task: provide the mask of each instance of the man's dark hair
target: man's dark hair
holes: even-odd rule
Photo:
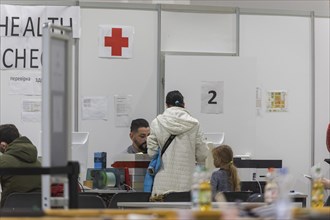
[[[148,120],[147,122],[145,119],[140,118],[138,119],[132,120],[130,129],[132,133],[133,132],[136,132],[139,128],[143,127],[148,128],[149,126]]]
[[[184,107],[184,98],[182,94],[177,90],[173,90],[175,91],[171,91],[167,93],[166,100],[166,104],[170,106]]]
[[[5,143],[9,144],[19,137],[19,132],[15,125],[11,124],[2,124],[4,125],[0,125],[0,142],[7,142]]]

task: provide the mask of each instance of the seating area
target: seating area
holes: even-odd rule
[[[104,200],[99,196],[95,194],[87,193],[78,193],[78,208],[86,209],[91,208],[102,209],[106,208],[110,208],[114,209],[118,208],[117,203],[120,202],[148,202],[151,195],[151,193],[143,192],[120,192],[112,195],[108,207]],[[29,193],[13,193],[9,195],[4,205],[3,209],[10,210],[26,209],[27,210],[34,210],[36,211],[41,210],[41,192],[33,192]],[[169,193],[164,196],[164,202],[190,202],[191,198],[190,191],[185,192],[173,192]]]
[[[127,202],[130,203],[148,203],[151,195],[151,193],[145,192],[120,192],[113,194],[109,195],[109,199],[107,203],[105,199],[97,194],[89,193],[78,193],[78,208],[83,209],[114,209],[123,208],[122,206],[118,207],[118,202],[123,203]],[[11,212],[18,212],[22,210],[29,211],[35,211],[37,212],[42,210],[41,204],[41,192],[32,192],[30,193],[13,193],[8,196],[3,208],[2,207],[2,211]],[[250,192],[251,191],[242,191],[240,192],[222,192],[223,195],[227,202],[237,202],[262,203],[264,202],[264,198],[263,194]],[[175,202],[179,202],[186,206],[190,204],[191,198],[191,191],[186,191],[184,192],[171,192],[164,195],[162,202],[167,203]],[[148,204],[155,205],[157,204],[152,202]],[[161,203],[158,202],[157,206],[161,206]]]
[[[41,193],[39,192],[32,192],[28,193],[13,193],[8,196],[4,204],[3,208],[6,209],[13,209],[11,210],[20,209],[26,209],[37,210],[41,210]]]
[[[34,210],[36,211],[41,210],[41,192],[33,192],[29,193],[13,193],[8,196],[4,204],[3,209],[10,210],[24,209],[27,210]],[[86,209],[89,208],[95,208],[97,209],[106,208],[106,204],[105,203],[101,197],[97,195],[84,193],[79,193],[78,196],[78,208]]]

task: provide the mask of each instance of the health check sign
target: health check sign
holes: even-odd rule
[[[132,58],[133,39],[134,35],[134,27],[124,26],[103,25],[99,25],[99,57],[120,58]]]

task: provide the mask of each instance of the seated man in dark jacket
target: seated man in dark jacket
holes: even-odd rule
[[[22,167],[41,167],[40,163],[37,159],[37,149],[28,138],[24,136],[20,136],[19,132],[15,125],[9,124],[0,125],[0,149],[1,153],[3,153],[0,157],[0,168],[13,167],[21,168]],[[25,175],[5,175],[0,177],[0,183],[2,188],[1,201],[1,207],[3,207],[5,201],[8,195],[14,192],[24,192],[41,191],[41,175],[31,175],[33,176]]]

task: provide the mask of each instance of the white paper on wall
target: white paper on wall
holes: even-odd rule
[[[9,89],[8,94],[15,95],[36,95],[40,96],[41,94],[41,72],[37,71],[38,72],[28,72],[18,71],[14,73],[10,73],[9,80]]]
[[[131,119],[131,112],[132,106],[131,101],[132,95],[115,95],[114,97],[115,123],[116,127],[129,127]]]
[[[223,108],[224,88],[224,82],[222,81],[202,81],[201,90],[201,113],[212,114],[218,114],[223,113]]]
[[[22,109],[21,118],[23,122],[41,122],[41,100],[31,99],[26,99],[22,101]]]
[[[108,101],[108,97],[104,96],[96,96],[92,97],[90,96],[88,97],[83,97],[82,100],[82,120],[108,120],[109,105]]]

